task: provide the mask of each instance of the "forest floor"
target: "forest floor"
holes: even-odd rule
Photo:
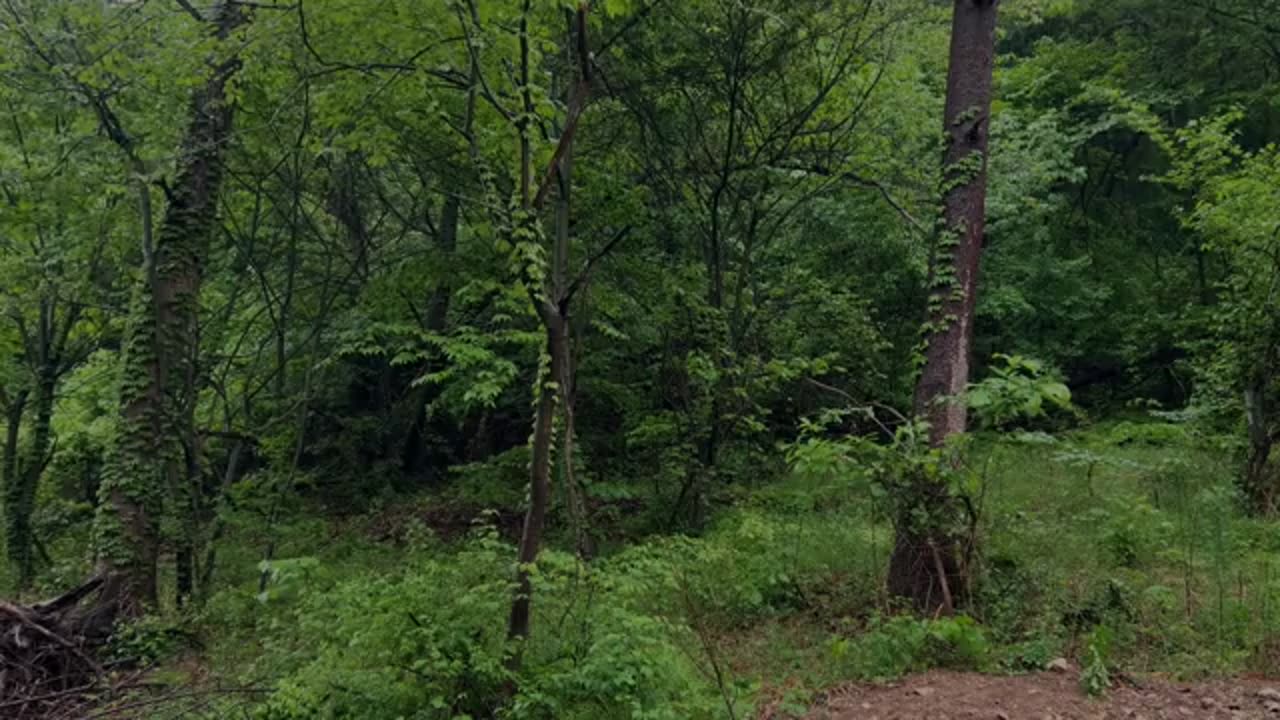
[[[1018,676],[1000,676],[937,671],[909,677],[886,685],[850,684],[829,693],[807,715],[805,720],[926,720],[1170,720],[1188,718],[1211,720],[1241,720],[1259,718],[1280,718],[1280,683],[1246,680],[1183,683],[1125,678],[1101,698],[1091,699],[1082,692],[1076,672],[1051,672]],[[770,720],[766,712],[760,720]]]

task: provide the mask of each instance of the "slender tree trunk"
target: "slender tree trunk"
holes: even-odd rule
[[[368,257],[369,253],[369,234],[360,198],[359,177],[361,159],[358,154],[348,154],[335,161],[336,165],[331,177],[332,187],[329,199],[331,213],[341,224],[346,232],[348,244],[356,271],[356,276],[361,284],[366,283],[369,277]]]
[[[518,552],[517,586],[509,617],[508,639],[519,641],[529,635],[532,588],[530,567],[538,557],[549,503],[555,416],[558,400],[567,398],[571,382],[571,353],[569,309],[572,297],[567,268],[569,255],[568,212],[568,190],[571,184],[573,140],[578,118],[584,109],[590,88],[589,54],[587,50],[587,2],[582,2],[570,24],[570,38],[579,62],[577,78],[570,91],[568,119],[553,157],[552,171],[559,182],[562,204],[558,225],[563,224],[563,232],[558,232],[551,254],[552,267],[544,287],[530,290],[532,300],[544,327],[549,365],[546,376],[540,373],[531,451],[530,500]],[[521,124],[521,192],[524,228],[516,229],[529,237],[539,237],[535,227],[545,187],[539,190],[535,200],[531,186],[532,172],[528,120]],[[521,35],[522,55],[521,72],[526,114],[533,113],[532,97],[528,94],[528,21],[530,2],[525,0]],[[517,648],[509,663],[512,669],[519,668],[522,649]]]
[[[944,125],[948,143],[943,163],[943,225],[931,269],[931,287],[924,367],[915,392],[916,415],[928,420],[930,445],[941,448],[951,436],[966,431],[966,411],[961,398],[969,380],[978,271],[985,230],[986,173],[998,0],[955,0]],[[963,559],[968,553],[954,529],[965,512],[957,498],[937,480],[920,476],[909,483],[896,524],[896,540],[887,577],[890,593],[910,600],[918,610],[931,613],[951,611],[966,589]]]
[[[46,466],[51,444],[51,424],[57,380],[54,368],[44,365],[38,372],[34,402],[35,412],[31,443],[16,475],[17,482],[7,487],[13,491],[6,493],[6,508],[8,516],[8,549],[11,562],[18,571],[19,587],[27,589],[34,578],[34,547],[35,539],[31,522],[39,481]]]
[[[424,320],[426,331],[441,334],[446,331],[453,285],[448,279],[461,223],[462,194],[455,191],[448,195],[442,207],[437,242],[438,254],[450,265],[440,277],[429,298]],[[441,388],[438,384],[431,384],[419,390],[417,414],[408,434],[402,454],[402,468],[407,473],[415,472],[423,466],[422,460],[431,456],[434,449],[443,450],[445,455],[450,452],[440,439],[447,430],[441,422],[430,415],[431,407],[440,396]],[[473,60],[470,72],[470,85],[461,130],[467,138],[469,155],[474,162],[478,151],[473,132],[477,100],[478,68]],[[440,458],[440,465],[444,465],[447,458]]]
[[[550,358],[549,377],[542,378],[533,427],[529,505],[524,522],[518,553],[517,587],[509,619],[508,638],[515,640],[527,638],[529,633],[532,591],[530,565],[536,561],[540,550],[550,494],[550,477],[557,395],[553,379],[562,376],[563,361],[568,351],[567,325],[556,311],[548,308],[544,310],[543,322],[546,328],[547,348]]]
[[[159,522],[166,494],[186,480],[189,458],[184,457],[183,439],[192,435],[184,428],[194,396],[198,296],[202,279],[201,264],[215,225],[224,151],[231,137],[232,109],[226,98],[226,83],[239,66],[234,58],[218,65],[195,98],[172,192],[155,241],[152,266],[143,275],[124,340],[119,432],[116,447],[100,489],[100,504],[95,524],[95,550],[104,583],[101,598],[110,615],[135,616],[157,601],[157,564],[160,548]],[[217,7],[214,31],[222,39],[246,19],[237,1],[226,0]]]
[[[429,384],[418,389],[415,394],[417,408],[414,419],[404,440],[401,452],[401,465],[403,473],[412,474],[424,468],[436,450],[443,450],[447,454],[444,443],[439,440],[445,427],[431,416],[431,407],[441,395],[441,387],[437,384]],[[447,328],[447,320],[453,286],[442,277],[428,298],[426,312],[422,320],[425,331],[442,335]],[[448,196],[442,209],[437,246],[442,256],[451,257],[455,249],[461,214],[461,198],[455,193]],[[434,369],[436,361],[433,357],[428,368]],[[447,458],[437,458],[441,465],[445,464]],[[431,477],[436,477],[434,470]]]
[[[1243,393],[1249,442],[1249,447],[1244,486],[1245,494],[1250,505],[1256,513],[1269,514],[1276,510],[1276,490],[1275,473],[1270,460],[1274,440],[1267,424],[1266,388],[1268,383],[1265,374],[1260,373]]]
[[[217,558],[217,544],[224,534],[226,526],[224,510],[228,503],[229,490],[239,476],[239,464],[245,445],[245,440],[236,439],[229,453],[218,495],[218,503],[214,510],[214,525],[207,542],[205,558],[200,572],[199,589],[203,599],[207,594],[215,571]]]
[[[2,463],[3,487],[5,502],[5,533],[6,553],[15,569],[20,569],[20,558],[15,555],[15,549],[23,544],[21,523],[14,519],[13,512],[17,505],[16,498],[20,496],[22,483],[19,456],[20,435],[29,395],[29,389],[23,389],[9,399],[6,408],[6,432]]]

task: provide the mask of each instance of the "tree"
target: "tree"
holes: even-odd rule
[[[984,240],[987,161],[996,37],[995,32],[999,0],[956,0],[954,7],[944,126],[947,147],[943,161],[941,229],[931,266],[931,289],[925,337],[924,366],[915,391],[915,415],[927,420],[930,444],[938,449],[966,429],[966,410],[962,397],[969,381],[979,264]],[[920,610],[953,610],[956,596],[962,591],[963,574],[957,540],[948,528],[959,509],[946,484],[927,477],[912,483],[909,501],[903,504],[888,576],[889,591],[911,600]]]
[[[1200,364],[1199,405],[1225,413],[1228,422],[1237,425],[1242,418],[1247,442],[1240,488],[1249,509],[1260,515],[1275,515],[1280,509],[1280,473],[1273,450],[1280,437],[1280,299],[1280,204],[1280,149],[1273,145],[1251,153],[1239,147],[1241,114],[1237,109],[1175,133],[1170,149],[1173,162],[1165,181],[1194,194],[1194,201],[1183,220],[1205,240],[1206,250],[1216,253],[1227,267],[1227,275],[1217,288],[1219,297]]]
[[[725,482],[754,476],[767,449],[766,420],[784,424],[793,418],[769,418],[772,410],[801,394],[797,377],[857,370],[861,347],[882,343],[846,278],[815,277],[805,260],[834,248],[806,237],[823,202],[838,197],[851,205],[850,189],[880,203],[880,191],[894,203],[891,187],[874,179],[884,160],[870,149],[892,132],[877,113],[898,53],[897,34],[921,18],[921,10],[908,2],[889,5],[865,0],[846,2],[716,1],[677,4],[618,43],[621,111],[614,126],[634,129],[627,151],[651,196],[647,201],[662,242],[652,261],[678,270],[655,277],[654,317],[670,316],[679,327],[655,349],[635,348],[636,355],[661,357],[654,405],[663,410],[632,421],[668,433],[656,443],[663,458],[680,454],[669,524],[697,529],[704,525],[712,497]],[[810,351],[801,332],[787,336],[794,324],[816,321],[822,311],[844,318],[823,328],[826,340]]]
[[[540,369],[535,391],[537,399],[531,439],[530,496],[518,550],[517,586],[509,619],[508,638],[519,642],[529,635],[532,592],[531,568],[540,551],[550,496],[555,421],[558,409],[565,419],[563,450],[565,466],[571,469],[573,359],[571,353],[570,307],[582,279],[570,277],[571,237],[570,221],[574,139],[589,98],[592,75],[588,36],[589,2],[580,2],[575,12],[568,12],[568,84],[566,117],[547,172],[538,186],[533,175],[532,136],[535,110],[530,85],[530,50],[528,46],[530,3],[526,0],[521,18],[520,73],[522,112],[515,121],[520,137],[518,208],[512,218],[512,243],[528,261],[521,278],[545,333],[544,366]],[[550,253],[546,253],[538,214],[553,187],[558,199]],[[577,489],[568,478],[566,492],[577,499]]]
[[[100,488],[100,503],[95,524],[95,551],[104,581],[100,603],[107,615],[135,616],[157,601],[157,564],[160,547],[159,521],[167,497],[181,510],[189,506],[192,486],[200,464],[194,422],[197,377],[198,307],[204,257],[215,228],[218,194],[223,177],[223,157],[231,137],[233,106],[227,92],[228,82],[240,65],[235,55],[215,60],[205,84],[195,94],[175,178],[149,261],[136,289],[124,341],[119,430],[115,453]],[[224,40],[248,18],[237,0],[223,0],[205,20],[218,40]],[[179,593],[190,589],[192,555],[178,548]]]

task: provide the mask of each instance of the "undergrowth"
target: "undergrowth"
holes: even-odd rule
[[[534,630],[518,671],[509,670],[505,625],[511,589],[511,547],[482,516],[465,539],[444,541],[423,523],[390,543],[358,533],[328,531],[313,521],[283,522],[267,593],[256,593],[258,569],[248,548],[225,561],[242,569],[203,608],[207,665],[217,676],[278,689],[259,709],[259,718],[440,718],[538,718],[748,718],[765,699],[798,715],[821,690],[847,681],[881,681],[936,667],[995,672],[1032,672],[1063,656],[1082,669],[1082,686],[1091,693],[1104,692],[1116,673],[1164,672],[1187,677],[1263,670],[1280,633],[1280,568],[1275,568],[1280,532],[1241,513],[1224,451],[1194,437],[1176,423],[1127,422],[1061,436],[1039,434],[978,438],[970,462],[981,469],[983,553],[964,616],[920,620],[897,612],[883,590],[883,569],[893,536],[859,467],[835,451],[797,466],[788,480],[746,496],[700,536],[654,536],[587,564],[554,549],[543,554],[536,577]]]

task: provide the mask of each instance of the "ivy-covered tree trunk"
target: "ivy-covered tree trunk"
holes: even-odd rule
[[[532,591],[530,566],[538,558],[549,503],[554,427],[558,393],[556,379],[562,376],[569,349],[568,338],[568,325],[558,311],[547,306],[541,313],[546,332],[549,364],[540,378],[531,445],[531,471],[529,501],[518,551],[517,587],[509,619],[508,637],[513,640],[525,639],[529,634]]]
[[[915,391],[916,414],[929,420],[931,445],[940,446],[947,438],[966,430],[966,408],[959,400],[969,380],[978,271],[985,230],[986,174],[998,0],[955,0],[944,128],[947,144],[943,165],[943,225],[931,266],[931,288],[924,367]]]
[[[233,112],[226,96],[226,84],[239,66],[234,58],[219,63],[192,102],[192,113],[172,189],[155,244],[152,262],[136,290],[124,339],[119,428],[116,446],[100,487],[100,504],[95,523],[95,552],[104,582],[101,598],[108,615],[135,615],[157,602],[157,563],[161,545],[160,522],[167,494],[187,483],[194,447],[185,447],[194,436],[189,427],[196,374],[197,311],[203,259],[216,222],[218,192],[222,178],[222,159],[231,134]],[[238,2],[227,0],[217,7],[213,30],[224,39],[245,19]]]
[[[587,3],[582,2],[575,13],[567,11],[572,64],[576,65],[576,77],[568,93],[568,115],[547,176],[535,196],[532,191],[532,160],[528,120],[521,122],[521,208],[515,228],[517,243],[541,243],[543,237],[537,216],[554,178],[559,191],[557,231],[550,256],[550,266],[541,277],[534,277],[540,268],[526,267],[524,282],[530,286],[531,300],[546,332],[545,367],[540,368],[537,383],[537,400],[531,444],[530,498],[518,551],[517,586],[509,618],[508,639],[521,642],[529,634],[532,591],[531,566],[539,555],[549,502],[557,405],[563,401],[566,413],[566,455],[567,483],[572,483],[571,460],[573,423],[569,404],[572,382],[571,325],[569,311],[577,283],[569,280],[570,239],[569,222],[573,159],[573,139],[590,90],[590,62],[587,47]],[[532,116],[533,104],[528,90],[528,67],[527,24],[530,4],[525,0],[522,30],[522,85],[526,90],[523,100],[526,113]],[[521,663],[521,651],[518,647],[510,662],[513,669]]]
[[[978,271],[985,230],[986,174],[998,0],[955,0],[944,123],[947,145],[943,163],[943,224],[932,264],[924,367],[915,392],[915,413],[928,421],[930,445],[937,447],[966,430],[966,409],[960,399],[969,380]],[[897,522],[897,535],[888,575],[889,592],[909,600],[924,612],[950,611],[964,590],[960,543],[953,530],[964,508],[939,478],[915,478],[908,486]]]

